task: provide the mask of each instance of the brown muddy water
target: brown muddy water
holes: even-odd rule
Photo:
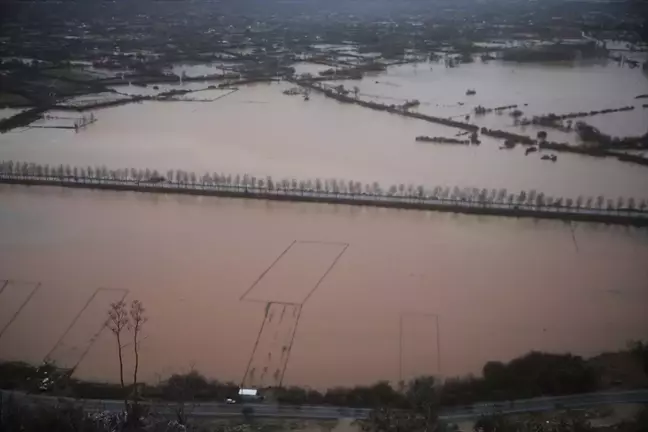
[[[254,385],[298,384],[322,387],[404,378],[430,373],[448,376],[479,371],[484,362],[494,359],[506,360],[531,350],[566,351],[587,355],[623,347],[628,339],[645,337],[648,330],[648,231],[622,227],[337,206],[0,185],[0,279],[12,280],[0,294],[0,357],[37,362],[47,358],[77,370],[80,377],[117,380],[116,344],[102,327],[108,305],[122,298],[143,300],[150,316],[142,346],[143,373],[150,382],[193,367],[209,376]],[[442,146],[414,142],[417,135],[454,137],[455,129],[347,105],[313,94],[309,101],[281,94],[291,84],[251,85],[211,103],[172,102],[135,104],[95,111],[98,121],[83,131],[24,129],[0,135],[0,160],[19,160],[44,164],[171,169],[305,179],[350,179],[370,183],[489,188],[507,188],[509,192],[533,189],[555,196],[599,195],[647,198],[648,169],[616,161],[561,153],[556,164],[540,160],[540,155],[525,156],[522,148],[501,152],[499,141],[485,137],[481,146]],[[464,115],[477,105],[489,107],[528,103],[527,115],[634,106],[636,111],[585,119],[608,133],[621,135],[645,133],[648,114],[633,97],[648,91],[646,74],[610,63],[515,67],[495,62],[446,69],[438,63],[392,67],[382,74],[356,82],[363,97],[398,103],[417,97],[421,111],[445,117]],[[472,118],[479,125],[522,132],[506,114]],[[550,139],[578,142],[573,135],[558,136],[549,130]],[[478,91],[474,98],[464,95],[468,87]],[[122,89],[135,94],[139,88]]]
[[[521,220],[328,205],[285,203],[2,185],[0,191],[0,276],[12,280],[0,297],[0,357],[38,362],[46,356],[64,366],[78,365],[78,376],[110,380],[117,379],[115,344],[108,331],[100,332],[108,303],[122,298],[143,300],[149,316],[142,345],[143,373],[151,381],[194,367],[211,376],[240,382],[250,361],[252,370],[245,382],[250,385],[276,385],[285,366],[284,383],[322,387],[390,379],[406,378],[423,373],[454,375],[478,371],[486,360],[511,358],[531,350],[568,351],[586,355],[623,347],[628,339],[645,337],[648,321],[644,306],[648,303],[648,232],[638,229],[587,224]],[[261,341],[251,361],[250,356],[258,334]],[[317,287],[318,281],[339,255],[336,263]],[[279,256],[277,264],[254,284]]]
[[[379,182],[386,189],[393,184],[485,188],[507,188],[509,192],[535,189],[549,196],[576,197],[580,195],[646,198],[648,169],[612,159],[599,159],[572,154],[560,154],[557,163],[543,161],[540,154],[525,156],[522,146],[509,151],[499,150],[501,141],[485,137],[481,146],[453,146],[414,142],[417,135],[453,137],[460,131],[453,128],[339,103],[314,93],[308,102],[299,96],[288,96],[281,94],[290,84],[244,86],[239,91],[211,103],[171,102],[146,102],[95,111],[98,121],[79,133],[69,130],[33,129],[15,131],[0,136],[0,158],[54,165],[65,164],[84,166],[105,165],[109,168],[183,169],[200,173],[211,172],[304,179],[351,179],[367,183]],[[453,69],[434,63],[390,67],[386,73],[343,84],[350,88],[357,84],[362,98],[397,103],[416,98],[421,101],[420,111],[444,117],[462,118],[478,105],[492,107],[519,104],[526,116],[619,107],[633,104],[635,111],[585,118],[604,132],[616,135],[637,135],[647,132],[648,112],[634,96],[648,92],[648,76],[640,71],[619,67],[615,63],[518,66],[496,62],[485,64],[478,62]],[[515,127],[510,116],[505,113],[471,118],[476,124],[535,136],[537,129]],[[577,143],[576,135],[549,130],[549,139]],[[186,83],[183,88],[204,88],[207,83]],[[467,88],[475,88],[476,96],[464,95]],[[66,117],[71,114],[54,112],[50,115]],[[153,90],[133,87],[132,92]],[[131,93],[128,88],[120,87],[120,92]],[[195,98],[204,98],[199,91]]]

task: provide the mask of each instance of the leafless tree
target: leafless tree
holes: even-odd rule
[[[488,201],[492,203],[493,202],[496,200],[497,194],[498,193],[497,189],[491,189],[488,199]]]
[[[527,195],[525,191],[521,191],[519,195],[518,196],[517,200],[519,205],[521,205],[526,201],[527,197]]]
[[[115,336],[117,344],[121,387],[124,393],[124,402],[127,406],[124,378],[124,368],[122,344],[122,332],[129,326],[129,317],[126,309],[126,305],[124,301],[118,301],[120,302],[111,303],[108,313],[108,318],[106,322],[106,325]]]
[[[133,382],[134,402],[137,403],[137,391],[139,364],[139,345],[142,329],[148,318],[144,315],[145,309],[142,303],[138,300],[133,300],[130,307],[130,320],[127,319],[129,329],[132,331],[133,339],[134,364],[133,375]]]
[[[515,195],[512,193],[508,195],[507,199],[507,203],[510,208],[513,204],[515,200]]]
[[[614,208],[614,203],[612,199],[607,199],[606,205],[606,209],[609,211],[613,210]]]
[[[571,198],[567,198],[565,202],[565,205],[568,209],[572,207],[573,203],[573,199]]]

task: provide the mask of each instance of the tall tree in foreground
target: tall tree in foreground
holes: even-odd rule
[[[137,404],[138,398],[138,382],[139,360],[139,346],[141,331],[148,318],[144,315],[145,309],[142,303],[138,300],[133,300],[131,304],[130,313],[129,329],[133,332],[134,365],[133,374],[133,395],[134,403]]]
[[[124,377],[123,349],[122,342],[122,332],[126,329],[129,324],[129,320],[128,313],[126,309],[126,305],[124,301],[120,301],[111,304],[108,313],[108,318],[106,325],[116,338],[118,354],[120,378],[120,383],[123,393],[125,406],[127,405],[127,401],[125,388]]]

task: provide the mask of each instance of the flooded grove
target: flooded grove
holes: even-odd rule
[[[144,301],[149,312],[143,358],[145,378],[152,381],[193,367],[210,376],[236,381],[242,378],[261,324],[275,313],[273,325],[283,324],[256,355],[257,385],[277,384],[271,369],[262,379],[260,370],[281,356],[293,330],[295,337],[286,368],[285,383],[322,387],[400,378],[401,348],[403,378],[429,372],[448,376],[479,371],[485,360],[510,358],[532,349],[590,354],[623,347],[628,339],[644,337],[648,322],[643,305],[648,304],[648,232],[633,228],[338,206],[138,194],[1,185],[0,190],[0,278],[13,280],[0,295],[0,357],[39,361],[47,356],[65,366],[77,365],[81,377],[115,380],[114,342],[107,332],[99,332],[107,304],[126,296]],[[310,101],[281,94],[290,84],[250,85],[212,103],[148,102],[95,111],[98,121],[82,132],[48,129],[28,129],[0,135],[0,158],[40,163],[185,170],[295,178],[341,178],[369,182],[496,188],[536,190],[556,196],[598,195],[646,198],[648,169],[615,161],[561,153],[555,165],[524,154],[523,149],[499,151],[499,141],[483,137],[482,146],[441,146],[414,142],[416,135],[455,136],[455,129],[343,104],[312,94]],[[447,71],[440,65],[399,66],[355,83],[366,98],[420,99],[420,111],[446,117],[465,114],[478,104],[488,107],[528,103],[528,115],[639,105],[635,111],[591,119],[605,133],[629,135],[645,134],[648,115],[633,98],[648,91],[648,78],[639,71],[598,64],[542,67],[476,63]],[[348,245],[333,268],[301,308],[298,325],[278,303],[267,312],[265,302],[301,301],[330,261],[328,245]],[[295,240],[306,249],[287,255],[270,280],[241,297],[267,267]],[[480,125],[517,130],[509,116],[492,114],[475,120]],[[466,97],[465,88],[475,88],[477,95]],[[398,323],[403,315],[402,341]]]

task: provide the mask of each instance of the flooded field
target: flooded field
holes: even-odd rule
[[[648,173],[644,167],[623,163],[613,159],[601,159],[561,153],[556,164],[540,160],[539,154],[525,157],[523,148],[500,151],[501,141],[485,137],[481,146],[452,146],[415,142],[417,135],[454,137],[457,129],[342,104],[314,93],[308,102],[299,96],[286,96],[281,93],[292,86],[287,83],[245,85],[237,92],[209,103],[145,102],[95,111],[98,121],[83,131],[23,129],[0,136],[0,158],[40,163],[159,169],[162,173],[169,169],[254,175],[260,177],[309,179],[316,178],[351,179],[367,183],[378,182],[386,188],[393,184],[490,188],[507,188],[510,193],[532,188],[553,196],[603,195],[614,199],[620,195],[644,199]],[[420,111],[439,116],[461,118],[468,114],[477,125],[536,135],[536,129],[515,127],[508,113],[474,116],[471,112],[476,105],[489,107],[517,104],[528,115],[637,105],[634,111],[597,116],[585,119],[604,132],[626,136],[646,133],[648,113],[634,97],[648,90],[648,77],[640,71],[617,67],[616,63],[539,66],[518,66],[497,62],[486,64],[478,62],[449,70],[437,63],[389,67],[388,72],[358,81],[341,82],[349,87],[357,85],[363,98],[399,103],[417,97],[421,102]],[[122,93],[154,94],[174,88],[196,89],[205,88],[207,83],[194,82],[183,85],[160,85],[158,89],[129,86],[116,88]],[[577,143],[576,134],[548,130],[549,139]],[[192,93],[186,98],[213,99],[230,91],[225,90]],[[475,88],[477,95],[465,96],[466,88]]]
[[[587,354],[623,347],[628,339],[642,337],[646,328],[648,234],[645,230],[574,223],[574,238],[569,224],[419,212],[206,198],[0,186],[0,277],[14,280],[2,294],[0,357],[38,361],[47,356],[65,366],[77,365],[79,376],[106,379],[116,378],[114,342],[106,331],[99,333],[108,304],[125,296],[145,302],[149,316],[143,348],[144,374],[150,380],[193,367],[209,375],[235,381],[242,380],[261,324],[267,320],[253,363],[256,373],[245,381],[255,385],[275,385],[285,365],[285,383],[327,386],[399,378],[399,319],[404,316],[402,347],[404,378],[423,373],[440,373],[446,376],[478,371],[486,360],[511,358],[532,349]]]
[[[127,297],[142,299],[149,311],[143,357],[145,378],[152,381],[193,367],[210,376],[254,385],[303,384],[320,387],[400,379],[399,362],[402,347],[402,378],[431,372],[448,376],[478,371],[486,360],[511,358],[529,350],[568,351],[586,355],[623,347],[628,339],[644,337],[648,324],[644,305],[648,303],[648,232],[629,228],[326,205],[285,203],[0,185],[0,278],[13,280],[0,294],[0,357],[39,361],[47,357],[87,378],[115,379],[114,341],[101,328],[108,303]],[[453,146],[416,142],[418,135],[455,137],[458,129],[340,103],[312,92],[310,99],[282,94],[293,85],[286,82],[243,86],[237,91],[215,89],[185,95],[193,99],[218,99],[209,103],[148,101],[94,111],[97,121],[82,130],[20,128],[0,136],[0,160],[115,168],[169,169],[303,179],[343,179],[380,184],[506,188],[511,192],[534,189],[555,197],[595,196],[647,198],[648,168],[616,161],[561,153],[556,164],[541,160],[539,155],[525,156],[523,147],[503,152],[500,141],[483,136],[481,146]],[[518,104],[527,116],[634,105],[636,110],[585,119],[606,133],[620,136],[644,134],[648,127],[648,112],[634,96],[648,92],[648,75],[610,63],[535,66],[476,62],[448,70],[439,63],[393,66],[383,73],[338,85],[357,86],[360,97],[385,103],[419,99],[419,111],[445,118],[470,116],[473,123],[535,136],[536,130],[517,127],[507,112],[474,117],[473,108]],[[172,89],[205,89],[211,82],[138,87],[114,87],[123,94],[153,95]],[[576,134],[549,130],[549,139],[577,144]],[[190,73],[214,73],[216,66],[176,66]],[[297,71],[315,73],[323,67],[302,62]],[[81,114],[50,112],[53,117],[77,117]],[[277,259],[275,270],[256,282]],[[399,339],[400,318],[405,332]],[[258,336],[260,350],[252,352]]]

